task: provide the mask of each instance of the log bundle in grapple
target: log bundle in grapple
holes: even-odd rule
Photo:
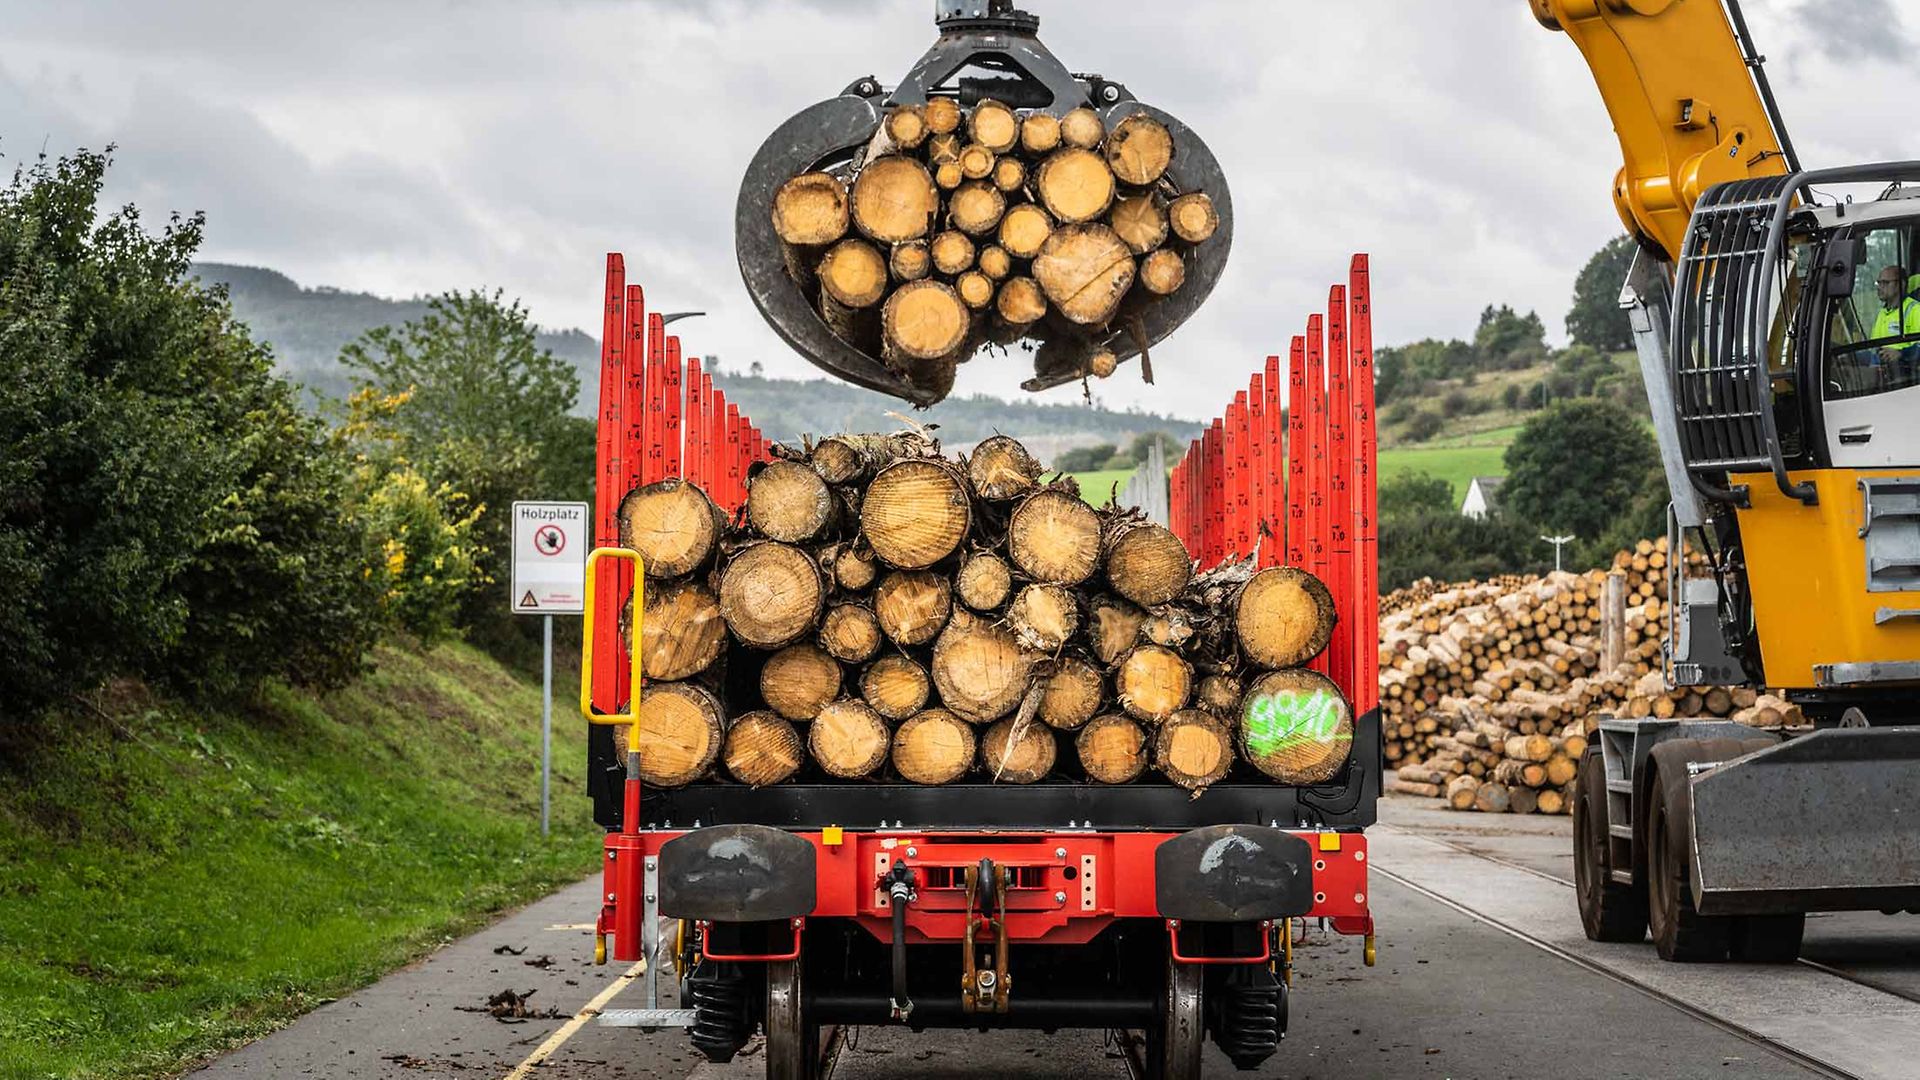
[[[1019,442],[999,436],[955,461],[919,435],[833,437],[777,455],[754,473],[738,519],[725,525],[697,487],[674,479],[634,490],[621,506],[622,539],[644,559],[649,575],[643,611],[639,767],[646,783],[670,788],[708,778],[759,786],[793,780],[1034,783],[1051,778],[1096,783],[1162,782],[1200,791],[1231,776],[1304,786],[1334,779],[1349,758],[1355,727],[1350,705],[1335,683],[1303,666],[1327,647],[1336,615],[1327,587],[1302,570],[1230,562],[1200,575],[1177,536],[1128,509],[1091,509],[1067,480],[1044,483],[1040,466]]]
[[[1084,106],[1059,117],[1038,110],[1021,113],[989,98],[964,111],[953,99],[936,97],[921,105],[894,105],[861,155],[845,169],[802,173],[777,188],[770,210],[788,273],[840,340],[875,358],[936,401],[952,387],[956,366],[985,345],[1027,341],[1037,347],[1036,366],[1054,378],[1112,374],[1117,359],[1098,342],[1111,327],[1137,319],[1147,306],[1180,290],[1187,277],[1186,251],[1213,238],[1220,220],[1207,192],[1178,190],[1167,173],[1180,147],[1166,125],[1143,113],[1126,116],[1110,132],[1100,114]]]

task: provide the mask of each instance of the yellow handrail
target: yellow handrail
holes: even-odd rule
[[[580,710],[590,724],[611,726],[625,725],[630,727],[628,746],[630,753],[638,750],[642,675],[642,623],[644,603],[644,564],[638,552],[623,548],[597,548],[590,552],[586,560],[583,623]],[[630,634],[630,661],[631,683],[628,709],[625,713],[602,714],[595,711],[593,703],[593,658],[595,650],[597,564],[603,557],[631,561],[634,580]]]

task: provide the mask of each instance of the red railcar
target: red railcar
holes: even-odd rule
[[[1312,918],[1373,944],[1365,844],[1381,785],[1375,609],[1374,446],[1367,259],[1358,255],[1328,314],[1293,343],[1288,415],[1281,414],[1279,358],[1272,357],[1172,471],[1169,522],[1204,566],[1240,556],[1313,568],[1334,589],[1341,623],[1318,667],[1336,679],[1355,707],[1354,749],[1339,776],[1323,786],[1290,787],[1236,773],[1200,795],[1149,781],[1113,786],[1057,781],[1022,786],[962,783],[942,787],[804,782],[757,788],[715,782],[644,791],[632,763],[619,764],[609,724],[631,722],[631,658],[621,654],[618,614],[635,588],[629,551],[595,551],[582,707],[594,720],[590,786],[606,837],[600,940],[620,962],[646,958],[647,1008],[610,1010],[601,1022],[640,1027],[683,1026],[708,1057],[727,1060],[760,1028],[769,1077],[810,1077],[821,1067],[822,1033],[838,1025],[1125,1030],[1147,1076],[1198,1077],[1201,1046],[1209,1038],[1243,1068],[1273,1055],[1285,1030],[1293,925]],[[767,456],[763,437],[665,333],[616,255],[609,257],[599,451],[599,547],[616,547],[618,497],[637,484],[684,472],[730,513],[739,509],[753,465]],[[677,1007],[662,1008],[657,977],[663,962],[680,974]]]

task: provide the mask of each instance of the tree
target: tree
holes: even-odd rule
[[[1599,536],[1618,520],[1630,514],[1649,487],[1664,486],[1655,442],[1638,417],[1612,402],[1592,399],[1557,402],[1528,421],[1504,454],[1508,477],[1500,492],[1503,505],[1509,512],[1538,525],[1589,539]]]
[[[1130,444],[1127,452],[1134,463],[1145,463],[1154,443],[1160,445],[1167,461],[1170,465],[1179,458],[1182,452],[1182,444],[1171,434],[1162,429],[1136,435]]]
[[[1627,311],[1619,307],[1618,299],[1637,249],[1634,240],[1624,235],[1610,241],[1590,258],[1576,280],[1570,309],[1566,319],[1566,331],[1573,342],[1609,352],[1632,349],[1631,327]]]
[[[579,392],[578,378],[571,364],[536,346],[536,329],[519,301],[504,302],[501,293],[471,292],[435,296],[423,317],[400,326],[376,328],[342,350],[342,363],[358,375],[362,388],[381,399],[399,402],[383,420],[391,428],[397,459],[411,465],[442,502],[442,518],[453,523],[472,515],[471,538],[479,553],[479,568],[465,593],[462,625],[471,630],[487,625],[502,631],[505,608],[494,586],[509,574],[511,531],[509,508],[514,499],[585,499],[591,491],[592,423],[568,415]]]
[[[1547,355],[1543,323],[1534,311],[1520,316],[1507,304],[1497,308],[1490,305],[1484,309],[1475,335],[1474,346],[1483,364],[1490,368],[1511,369],[1527,367],[1544,360]]]
[[[1538,570],[1544,566],[1532,528],[1502,513],[1492,513],[1484,519],[1467,518],[1450,508],[1443,511],[1429,510],[1380,518],[1380,578],[1382,590],[1403,587],[1425,576],[1444,581],[1460,581]]]
[[[1453,512],[1456,508],[1451,484],[1446,480],[1422,471],[1396,473],[1380,482],[1377,495],[1378,515],[1383,518],[1433,512],[1444,513]]]
[[[272,375],[272,357],[234,321],[223,290],[202,289],[187,273],[204,228],[201,217],[175,217],[155,235],[132,208],[102,215],[97,203],[110,159],[82,150],[67,158],[20,168],[0,194],[0,379],[0,695],[7,716],[32,716],[59,696],[86,690],[115,675],[140,676],[203,696],[242,692],[269,676],[322,684],[341,681],[356,670],[377,629],[374,600],[362,566],[359,535],[344,509],[345,469],[320,423],[300,411],[293,389]]]

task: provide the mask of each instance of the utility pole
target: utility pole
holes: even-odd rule
[[[1560,572],[1562,568],[1562,549],[1564,545],[1573,541],[1577,538],[1571,535],[1549,536],[1542,535],[1540,539],[1554,545],[1555,553],[1555,571]]]

